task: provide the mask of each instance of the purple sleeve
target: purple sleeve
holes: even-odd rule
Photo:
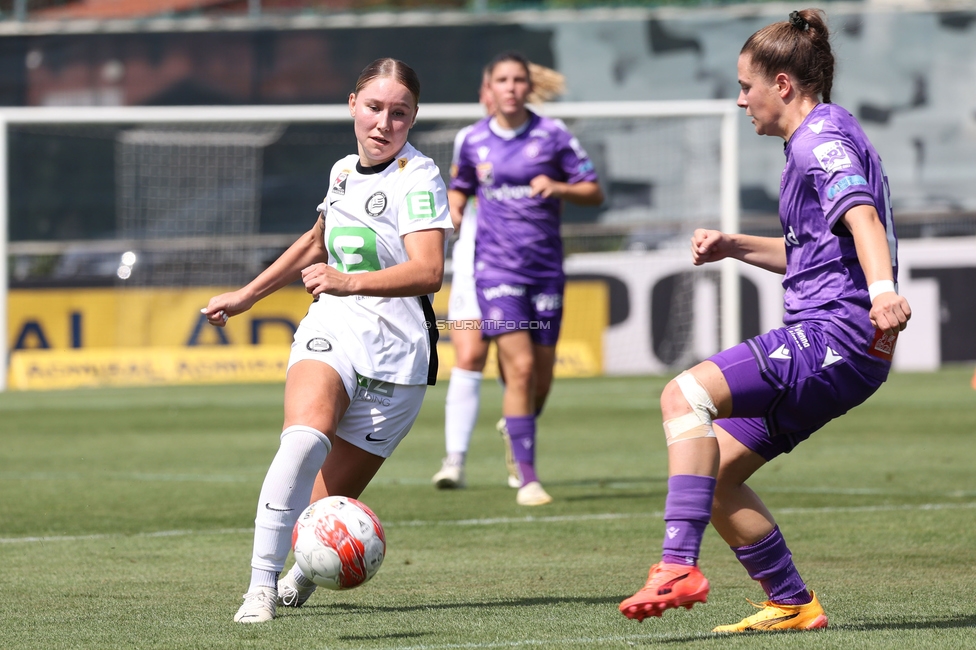
[[[458,149],[455,163],[451,166],[451,178],[449,189],[461,191],[467,196],[471,196],[475,194],[478,186],[477,183],[476,170],[470,156],[470,148],[467,144],[467,137]]]
[[[849,210],[858,205],[871,205],[877,209],[867,178],[866,165],[855,142],[841,134],[833,132],[811,143],[811,155],[807,166],[819,198],[822,209],[829,228],[833,230],[839,220]]]
[[[566,182],[572,184],[589,181],[594,182],[598,181],[594,166],[587,153],[580,144],[577,138],[573,136],[567,131],[559,153],[559,165],[566,177]]]

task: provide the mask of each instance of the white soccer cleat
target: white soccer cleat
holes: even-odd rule
[[[510,488],[517,489],[521,487],[522,483],[522,478],[513,454],[511,443],[508,433],[505,419],[503,416],[496,425],[496,429],[502,437],[505,447],[505,460],[508,473],[507,483]]]
[[[240,623],[255,623],[268,621],[274,619],[276,612],[277,590],[269,587],[259,587],[243,595],[244,602],[234,617],[234,621]]]
[[[313,584],[307,587],[300,585],[290,571],[278,580],[278,593],[277,604],[286,607],[301,607],[315,591],[317,586]]]
[[[439,489],[459,489],[465,487],[465,473],[463,464],[454,464],[447,458],[445,458],[439,471],[433,476],[432,481],[435,486]]]
[[[519,488],[516,499],[517,504],[523,506],[538,506],[547,504],[552,502],[552,497],[546,492],[538,481],[533,481]]]

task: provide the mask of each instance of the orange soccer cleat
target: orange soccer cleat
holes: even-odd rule
[[[649,616],[661,616],[665,610],[684,606],[688,610],[696,603],[706,603],[709,590],[709,583],[697,566],[690,566],[660,562],[651,567],[645,586],[631,597],[621,602],[619,609],[624,616],[640,621]]]
[[[716,633],[736,633],[756,631],[788,631],[825,629],[828,625],[828,620],[822,607],[815,593],[811,592],[812,601],[804,605],[782,605],[768,601],[758,604],[748,601],[760,611],[735,624],[719,626],[712,630]]]

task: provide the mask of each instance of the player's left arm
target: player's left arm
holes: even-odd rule
[[[440,288],[443,280],[446,231],[440,227],[408,233],[402,237],[409,260],[380,270],[360,273],[344,273],[327,264],[316,264],[303,270],[302,279],[308,292],[315,296],[325,293],[338,296],[358,295],[382,297],[410,297],[436,293]]]
[[[555,180],[545,175],[538,175],[529,182],[532,189],[532,196],[542,196],[542,198],[549,198],[564,199],[579,205],[590,206],[596,206],[602,204],[604,200],[604,196],[598,183],[594,181],[583,181],[575,183],[568,183]]]
[[[885,229],[874,206],[865,204],[853,206],[840,219],[853,236],[859,262],[864,272],[872,297],[872,306],[870,312],[871,323],[877,328],[889,334],[895,334],[905,329],[911,316],[911,309],[906,299],[895,292],[894,288],[891,261]]]
[[[565,200],[584,206],[596,206],[602,204],[604,199],[592,161],[578,140],[560,123],[562,129],[557,136],[558,143],[555,153],[556,163],[563,181],[544,175],[538,175],[529,182],[532,191],[531,195]]]

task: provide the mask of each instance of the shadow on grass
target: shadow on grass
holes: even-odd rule
[[[602,597],[543,597],[508,599],[493,601],[477,601],[395,606],[360,605],[344,603],[335,603],[320,605],[304,605],[302,611],[312,615],[348,614],[353,613],[365,614],[378,613],[404,613],[416,611],[467,609],[484,609],[535,606],[551,606],[563,604],[578,604],[593,605],[616,604],[628,596],[606,596]]]
[[[866,621],[830,625],[827,629],[812,631],[808,634],[825,635],[842,632],[870,632],[892,630],[940,630],[963,628],[976,628],[976,614],[943,618],[923,618],[898,622]],[[739,635],[719,634],[698,634],[664,637],[655,635],[645,640],[633,639],[629,641],[630,645],[643,645],[676,644],[709,641],[720,642]],[[803,634],[797,631],[775,633],[761,632],[746,633],[745,636],[760,637]]]
[[[976,615],[961,615],[945,618],[924,618],[900,621],[877,621],[865,621],[845,623],[829,626],[833,630],[856,631],[898,630],[931,629],[976,628]]]

